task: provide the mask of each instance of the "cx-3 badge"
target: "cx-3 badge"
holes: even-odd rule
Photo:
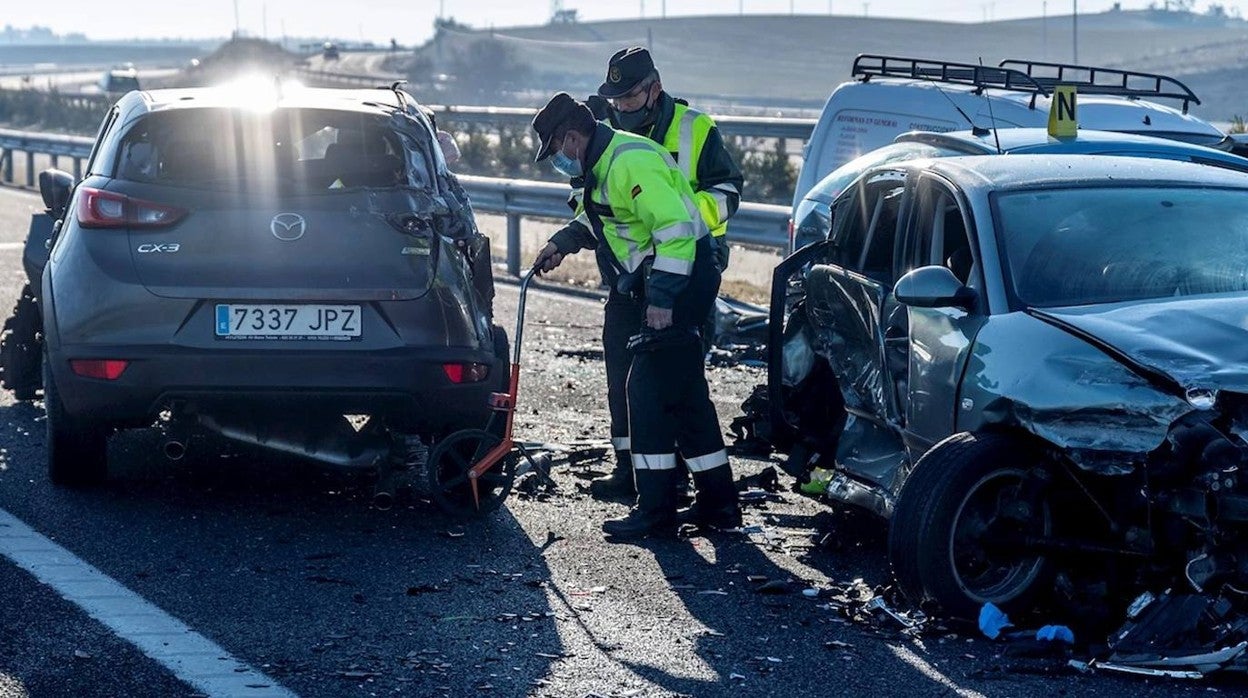
[[[304,234],[306,229],[306,221],[301,215],[293,213],[279,213],[271,220],[270,229],[273,235],[280,240],[287,241],[299,240]]]

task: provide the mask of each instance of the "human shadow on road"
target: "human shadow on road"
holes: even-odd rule
[[[674,622],[658,632],[653,646],[686,655],[685,670],[677,674],[636,648],[614,652],[614,657],[638,675],[674,694],[704,696],[731,695],[915,695],[948,693],[951,686],[922,671],[914,660],[913,644],[892,629],[856,624],[822,600],[804,596],[812,570],[803,567],[810,554],[798,556],[762,534],[721,533],[684,540],[647,542],[643,547],[651,553],[668,585],[635,599],[643,616],[645,607],[674,595],[693,622]],[[748,512],[747,521],[765,521],[766,529],[820,530],[823,515],[774,512]],[[880,584],[878,554],[858,561],[851,545],[848,559],[837,559],[834,580],[863,576]]]

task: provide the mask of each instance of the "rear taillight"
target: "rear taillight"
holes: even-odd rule
[[[789,249],[793,251],[795,240],[795,230],[796,226],[793,218],[788,219],[788,233]]]
[[[489,365],[480,363],[446,363],[442,365],[444,372],[450,381],[456,384],[481,382],[489,376]]]
[[[106,359],[102,360],[87,359],[70,360],[70,367],[77,376],[107,380],[115,380],[119,378],[128,366],[129,361],[125,360]]]
[[[79,225],[88,228],[153,228],[171,225],[182,219],[187,213],[185,209],[130,197],[90,187],[81,187],[81,202],[76,208]]]

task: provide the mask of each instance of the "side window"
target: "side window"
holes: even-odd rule
[[[836,243],[836,263],[844,268],[870,277],[887,286],[892,285],[894,246],[902,213],[901,206],[906,186],[900,173],[887,172],[861,181],[838,203],[835,218],[833,237]]]
[[[85,174],[98,174],[100,169],[99,165],[101,160],[99,156],[106,136],[116,123],[119,116],[119,109],[115,107],[111,109],[102,122],[84,171]]]
[[[921,266],[935,265],[948,267],[962,283],[975,288],[980,286],[977,258],[972,246],[968,228],[970,218],[962,208],[953,192],[942,184],[932,180],[927,180],[921,183],[918,199],[919,203],[911,235],[907,236],[908,246],[900,274]]]

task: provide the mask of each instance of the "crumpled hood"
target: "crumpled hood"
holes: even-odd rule
[[[1183,389],[1202,388],[1248,392],[1248,294],[1224,295],[1161,299],[1081,307],[1033,309],[1030,313],[1101,347],[1129,366],[1133,363],[1148,373],[1161,374]]]

